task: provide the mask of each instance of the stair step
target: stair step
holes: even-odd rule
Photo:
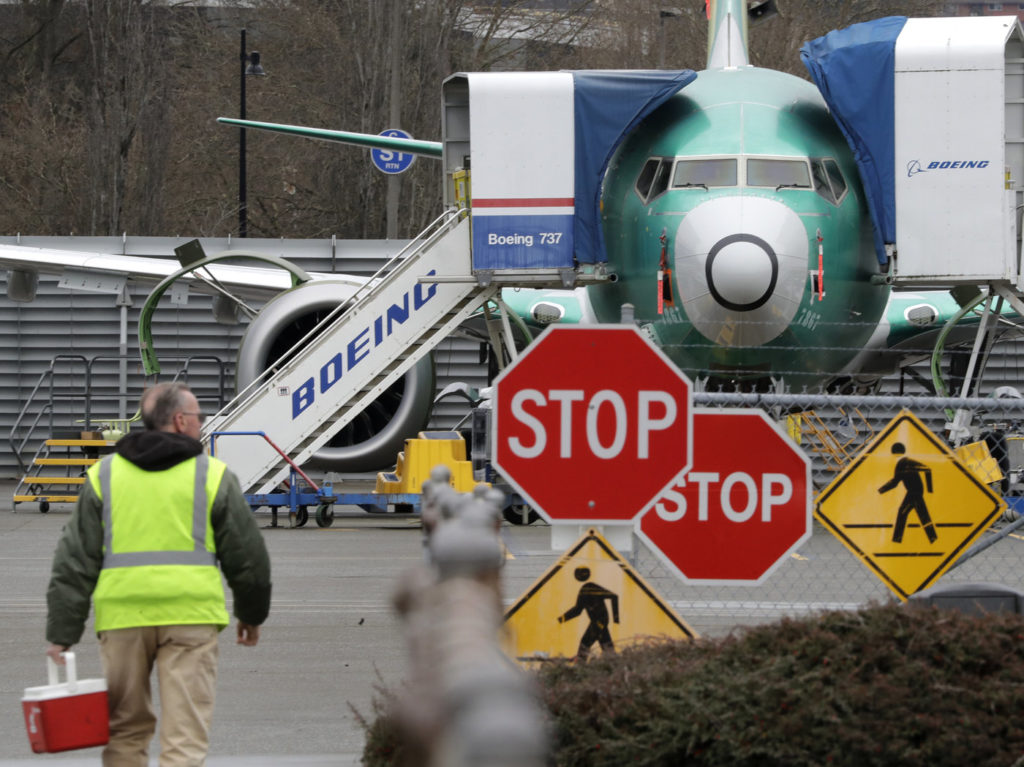
[[[45,444],[52,447],[111,447],[115,445],[117,441],[98,439],[46,439]]]
[[[84,484],[86,478],[81,476],[77,477],[30,476],[24,478],[23,483],[29,485],[59,484],[72,485],[77,485]]]
[[[95,458],[37,458],[32,462],[36,465],[59,466],[90,466],[100,460]]]
[[[37,495],[14,495],[12,500],[16,503],[21,502],[35,502],[39,501],[60,502],[74,502],[78,500],[78,495],[58,495],[41,494]]]

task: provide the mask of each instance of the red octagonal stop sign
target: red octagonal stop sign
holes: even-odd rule
[[[549,522],[630,522],[689,466],[691,413],[689,380],[633,326],[551,326],[495,381],[492,456],[496,468]]]
[[[810,460],[762,410],[696,410],[693,419],[693,464],[687,475],[646,511],[637,524],[637,534],[648,543],[653,551],[685,580],[718,583],[759,582],[791,552],[797,549],[811,534]]]

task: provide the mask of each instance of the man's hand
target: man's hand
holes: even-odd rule
[[[65,661],[62,655],[62,653],[68,650],[68,646],[59,645],[50,643],[48,646],[45,654],[54,661],[58,665],[65,666]]]
[[[239,621],[237,625],[237,643],[246,646],[256,646],[259,640],[260,630],[259,626],[255,626]]]

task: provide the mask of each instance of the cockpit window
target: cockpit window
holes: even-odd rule
[[[811,158],[811,165],[815,191],[825,199],[834,204],[838,205],[846,193],[847,187],[845,180],[836,162],[830,159]]]
[[[747,163],[747,185],[754,186],[782,188],[782,187],[811,188],[807,163],[803,160],[793,160],[748,158]]]
[[[636,190],[638,194],[642,199],[646,200],[649,194],[655,175],[660,164],[661,160],[653,158],[646,162],[636,182]]]
[[[637,193],[645,203],[658,196],[667,189],[673,161],[668,158],[651,158],[645,164],[638,178],[635,186]]]
[[[663,159],[659,166],[654,178],[649,195],[648,199],[652,199],[663,193],[667,189],[672,167],[672,161],[667,159]]]
[[[814,183],[814,188],[817,193],[825,199],[832,203],[836,202],[823,161],[819,159],[811,159],[812,176]]]
[[[827,158],[825,165],[837,202],[843,198],[847,189],[847,185],[837,163],[833,160]]]
[[[679,160],[676,164],[672,184],[673,188],[707,187],[720,186],[737,186],[737,162],[735,158],[712,159]]]
[[[635,182],[635,191],[644,204],[648,204],[669,189],[694,189],[705,192],[714,187],[765,187],[773,189],[812,189],[829,202],[838,205],[848,191],[848,186],[836,161],[830,158],[763,157],[651,157],[646,161]]]

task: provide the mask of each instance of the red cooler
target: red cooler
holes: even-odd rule
[[[64,652],[68,681],[58,683],[58,666],[47,656],[49,685],[25,688],[22,700],[23,711],[30,744],[34,753],[52,753],[107,744],[109,737],[108,699],[105,679],[77,680],[75,657],[73,652]]]

